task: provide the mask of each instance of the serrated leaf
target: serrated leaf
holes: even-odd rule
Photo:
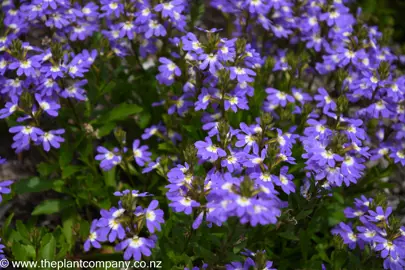
[[[47,200],[36,206],[32,213],[32,215],[40,215],[45,214],[47,215],[59,212],[62,210],[74,205],[74,201],[70,200],[60,200],[57,199],[53,200]]]

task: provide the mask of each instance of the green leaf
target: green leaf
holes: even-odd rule
[[[292,232],[282,232],[277,234],[279,235],[279,236],[286,239],[291,240],[296,240],[296,241],[300,239]]]
[[[80,168],[82,167],[73,165],[69,165],[64,167],[63,166],[62,173],[62,178],[65,179],[71,176],[82,169]]]
[[[43,162],[41,162],[41,163],[37,165],[37,169],[40,174],[42,177],[46,177],[50,175],[54,172],[59,169],[59,166],[56,164],[51,164]]]
[[[2,234],[4,237],[7,233],[8,229],[10,229],[9,226],[10,225],[12,220],[14,216],[14,212],[12,212],[7,218],[4,223],[2,227],[3,227],[2,230]]]
[[[32,213],[32,215],[38,215],[47,214],[47,215],[59,212],[62,210],[74,205],[74,201],[70,200],[60,200],[57,199],[53,200],[47,200],[36,206]]]
[[[116,167],[112,167],[114,168],[106,172],[103,172],[105,182],[106,186],[113,187],[115,188],[116,186],[116,181],[115,177],[116,171]]]
[[[49,233],[48,232],[41,240],[41,247],[39,251],[39,258],[42,259],[53,260],[55,257],[56,241],[53,235]]]
[[[304,210],[299,213],[298,214],[295,218],[297,221],[305,218],[310,215],[313,211],[313,209],[306,209],[308,210]]]
[[[35,256],[35,248],[31,245],[24,245],[17,242],[14,242],[11,248],[12,250],[13,255],[14,259],[18,260],[19,261],[25,261],[31,259],[33,259]]]
[[[116,126],[117,125],[113,122],[109,122],[107,123],[98,129],[98,133],[96,134],[100,137],[103,137],[111,133],[111,132]]]
[[[17,232],[21,235],[21,237],[27,240],[29,239],[29,233],[26,227],[22,222],[21,220],[17,220],[16,225]]]
[[[62,232],[65,238],[67,243],[68,243],[69,247],[71,247],[74,241],[73,240],[73,227],[75,223],[76,217],[76,210],[75,208],[71,208],[66,211],[65,211],[62,216],[62,223],[63,227],[62,228]]]
[[[73,158],[73,152],[76,149],[67,143],[63,143],[60,149],[59,160],[59,164],[61,168],[63,168],[71,163],[71,162]]]
[[[95,122],[99,124],[104,124],[108,122],[112,122],[125,119],[129,116],[138,113],[142,111],[142,108],[135,104],[128,104],[124,103],[122,104],[121,104],[99,117]]]
[[[40,179],[39,177],[33,177],[33,178],[22,180],[19,181],[14,184],[14,189],[16,193],[17,194],[21,194],[33,192],[41,192],[52,189],[53,185],[53,181],[49,180]]]

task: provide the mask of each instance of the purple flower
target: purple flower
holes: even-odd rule
[[[201,157],[202,159],[207,160],[214,161],[218,159],[219,157],[223,157],[226,156],[226,152],[222,149],[214,145],[210,137],[206,137],[204,141],[198,141],[194,144],[198,150],[197,155]]]
[[[91,247],[92,246],[95,248],[101,248],[101,245],[98,241],[103,242],[107,240],[106,235],[99,235],[97,232],[97,228],[98,220],[93,220],[91,227],[89,236],[85,242],[84,245],[84,250],[87,252]]]
[[[150,159],[151,153],[148,151],[149,147],[147,146],[140,146],[140,140],[136,139],[138,140],[134,140],[133,145],[133,152],[134,158],[136,162],[139,166],[144,166],[146,161],[147,162],[151,160]]]
[[[317,107],[322,108],[324,113],[327,114],[328,114],[330,110],[335,111],[337,107],[336,103],[333,100],[329,95],[327,91],[323,88],[319,88],[318,91],[319,95],[315,95],[314,99],[317,101]]]
[[[12,146],[14,148],[15,148],[17,153],[25,149],[29,146],[30,141],[36,142],[38,140],[39,136],[43,135],[44,132],[40,129],[36,127],[28,126],[16,126],[9,129],[10,133],[16,133],[13,138],[14,142]]]
[[[376,209],[376,211],[371,210],[367,211],[369,212],[369,215],[366,217],[372,222],[388,221],[388,218],[392,212],[392,208],[390,207],[388,207],[384,212],[384,209],[380,206],[379,205]]]
[[[202,61],[202,62],[199,67],[202,70],[206,70],[208,66],[209,71],[213,74],[216,74],[216,71],[222,69],[223,67],[224,66],[220,63],[216,54],[211,53],[210,55],[204,54],[200,55],[199,60]]]
[[[342,222],[336,227],[336,228],[332,230],[332,232],[334,235],[339,234],[342,238],[344,242],[344,243],[348,245],[350,249],[354,249],[356,246],[357,241],[359,241],[359,240],[356,234],[355,234],[350,226]]]
[[[146,256],[150,256],[151,254],[151,250],[155,245],[155,241],[151,239],[137,236],[133,236],[133,237],[125,240],[121,242],[116,246],[116,250],[119,251],[125,250],[124,254],[124,258],[125,260],[129,260],[132,258],[137,261],[141,260],[142,255]]]
[[[279,177],[275,177],[275,181],[276,185],[280,186],[282,189],[286,194],[290,194],[291,192],[295,192],[295,186],[293,182],[292,183],[293,177],[294,176],[290,174],[286,174],[288,173],[288,168],[287,166],[283,166],[280,170],[280,174]]]
[[[105,148],[101,146],[100,145],[97,149],[98,155],[96,155],[95,159],[101,161],[100,166],[101,170],[108,171],[121,162],[122,158],[118,153],[118,149],[114,149],[114,153]]]
[[[147,27],[147,31],[145,33],[145,38],[149,39],[150,38],[153,36],[164,36],[166,35],[166,31],[165,27],[156,20],[150,19]]]
[[[161,229],[160,223],[164,223],[164,219],[163,218],[164,212],[160,209],[155,209],[158,207],[158,203],[159,204],[157,200],[153,200],[145,211],[146,224],[148,229],[150,233],[154,233],[156,228],[157,231],[160,231]]]
[[[192,212],[192,208],[200,206],[200,203],[196,202],[197,201],[190,199],[192,198],[179,196],[177,197],[175,197],[169,198],[173,201],[168,205],[176,212],[183,212],[188,215],[190,215]]]
[[[65,130],[63,129],[60,129],[56,130],[52,130],[48,132],[44,132],[40,137],[39,141],[42,143],[44,150],[48,152],[50,150],[51,146],[55,148],[60,148],[60,143],[61,143],[65,141],[63,137],[59,136],[60,135],[65,133]]]
[[[54,117],[58,116],[58,111],[61,107],[59,104],[47,97],[41,97],[41,95],[37,94],[36,93],[35,97],[41,109],[47,113],[49,115]]]
[[[10,185],[13,184],[13,181],[9,180],[5,180],[7,181],[1,181],[0,184],[0,203],[2,202],[2,198],[1,194],[10,194],[11,192]]]
[[[247,68],[239,67],[230,67],[230,78],[233,79],[238,79],[236,80],[240,83],[247,82],[253,82],[253,78],[248,76],[256,76],[256,73],[252,70]]]
[[[103,238],[108,236],[108,240],[113,243],[117,238],[121,240],[126,236],[125,230],[119,219],[124,213],[126,211],[122,208],[118,209],[114,207],[109,210],[101,210],[100,213],[102,217],[98,220],[97,225],[99,228],[96,232]]]
[[[10,101],[5,104],[5,108],[1,109],[0,112],[0,119],[6,118],[7,117],[14,113],[18,108],[18,104],[19,100],[17,96],[12,95],[11,98],[11,103]]]
[[[41,66],[37,58],[36,57],[32,57],[30,58],[18,61],[12,62],[14,63],[9,64],[8,68],[11,69],[17,69],[17,74],[18,76],[22,76],[24,74],[29,77],[31,76],[35,76],[36,74],[35,69],[40,67]]]

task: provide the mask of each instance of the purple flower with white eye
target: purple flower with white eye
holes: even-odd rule
[[[144,140],[148,139],[154,135],[165,132],[165,127],[160,124],[158,125],[153,125],[148,128],[147,127],[144,131],[144,135],[143,133],[142,138]]]
[[[287,166],[283,166],[280,170],[280,174],[279,177],[275,177],[275,184],[281,187],[283,191],[287,194],[290,194],[291,192],[295,192],[295,185],[293,181],[293,175],[289,174],[288,173],[288,168]]]
[[[243,151],[247,153],[252,149],[258,152],[258,145],[254,136],[255,134],[254,130],[253,130],[244,123],[240,123],[241,132],[239,132],[236,136],[238,141],[236,142],[235,146],[238,147],[244,147]]]
[[[373,240],[377,243],[375,249],[377,251],[381,251],[381,257],[383,258],[387,258],[385,257],[389,256],[396,258],[400,253],[402,258],[404,255],[403,245],[402,243],[402,247],[396,245],[396,240],[391,241],[380,236],[376,236]]]
[[[243,166],[250,168],[252,168],[257,167],[265,164],[263,164],[265,157],[266,159],[267,152],[267,148],[263,148],[259,156],[259,152],[255,149],[254,148],[253,153],[254,154],[250,155],[249,154],[245,155],[246,158],[244,162],[243,161]]]
[[[170,198],[172,201],[169,205],[174,211],[175,212],[183,212],[188,215],[190,215],[192,212],[193,207],[197,207],[201,204],[197,202],[188,197],[178,196],[174,196]]]
[[[50,7],[51,8],[54,10],[55,10],[59,7],[57,6],[62,6],[66,5],[66,2],[63,0],[33,0],[31,4],[40,5],[42,6],[42,9],[46,9]]]
[[[355,234],[350,226],[342,222],[337,226],[337,227],[332,230],[332,234],[337,235],[337,234],[341,236],[344,242],[344,243],[348,245],[350,249],[354,249],[356,247],[356,243],[359,241],[361,241],[362,240],[357,238],[359,237]]]
[[[237,153],[233,152],[229,149],[229,153],[223,160],[222,158],[221,165],[222,167],[226,167],[227,168],[229,172],[233,172],[234,170],[238,171],[241,167],[240,162],[241,157]]]
[[[49,115],[54,117],[58,116],[58,111],[61,107],[59,104],[47,97],[41,97],[41,95],[37,94],[35,94],[35,97],[41,109],[47,113]]]
[[[112,244],[117,238],[121,240],[125,238],[126,235],[125,230],[119,219],[123,215],[125,211],[123,208],[116,208],[114,207],[109,210],[101,210],[100,213],[102,217],[98,220],[97,225],[99,228],[96,232],[100,234],[100,237],[108,237],[108,239]]]
[[[98,220],[93,220],[92,225],[91,223],[90,233],[87,239],[84,244],[84,251],[90,251],[88,250],[92,247],[91,246],[98,249],[99,248],[101,248],[101,244],[98,242],[103,242],[107,240],[106,235],[102,235],[97,233],[97,226]]]
[[[35,142],[38,140],[39,136],[43,135],[44,132],[40,129],[36,127],[28,126],[14,126],[16,127],[12,127],[9,129],[10,133],[16,133],[16,135],[14,135],[13,139],[16,143],[18,142],[23,145],[28,145],[30,141],[31,140]]]
[[[369,221],[374,222],[387,221],[388,219],[388,218],[392,212],[392,208],[391,207],[387,207],[387,208],[384,212],[384,209],[380,206],[379,205],[376,209],[376,211],[370,210],[368,211],[369,215],[365,216],[367,217]]]
[[[284,107],[288,104],[286,103],[291,103],[295,102],[294,97],[286,93],[285,93],[273,88],[267,88],[266,91],[267,95],[268,93],[267,99],[267,104],[266,101],[264,105],[267,109],[268,107],[268,103],[273,104],[271,105],[276,106],[280,105],[283,107]]]
[[[318,108],[322,108],[324,113],[327,114],[330,110],[335,111],[337,107],[336,103],[333,100],[329,95],[327,91],[323,88],[319,88],[318,91],[319,95],[315,95],[314,99],[317,101],[317,106]]]
[[[151,153],[148,151],[149,147],[147,146],[140,146],[140,140],[136,139],[138,140],[134,140],[133,145],[133,153],[136,163],[140,166],[144,166],[146,161],[147,162],[151,160],[150,159]]]
[[[247,68],[239,67],[230,67],[230,79],[238,79],[236,80],[240,83],[247,82],[253,82],[254,79],[252,77],[256,76],[256,73],[252,70]]]
[[[40,71],[45,74],[43,75],[46,77],[52,77],[53,79],[62,78],[64,77],[64,73],[66,69],[67,68],[58,64],[54,64],[52,65],[42,65]]]
[[[14,184],[13,183],[13,181],[9,180],[5,180],[7,181],[1,181],[0,183],[0,204],[2,201],[2,196],[1,194],[10,194],[11,192],[10,185]]]
[[[151,172],[151,171],[156,169],[161,165],[160,162],[161,158],[159,156],[156,160],[156,161],[149,162],[146,167],[142,170],[142,173],[146,173]]]
[[[61,29],[69,25],[70,23],[66,16],[62,15],[58,13],[51,13],[47,18],[46,16],[47,20],[45,21],[45,25],[50,28],[54,28]]]
[[[383,265],[384,269],[401,270],[405,268],[405,260],[402,258],[398,256],[396,258],[394,257],[389,256],[384,260]]]
[[[233,112],[237,112],[238,110],[238,108],[243,110],[247,110],[249,109],[248,104],[248,102],[245,96],[241,95],[243,96],[234,95],[236,96],[230,96],[225,99],[225,110],[227,111],[231,108]]]
[[[104,17],[113,15],[118,18],[120,15],[120,14],[124,12],[124,6],[120,1],[114,0],[101,0],[101,11],[103,12],[101,16],[100,14],[100,17]]]
[[[159,60],[160,64],[161,63],[163,64],[159,66],[159,70],[163,75],[168,76],[175,74],[176,76],[180,76],[181,75],[181,71],[179,67],[172,61],[169,59],[164,57],[160,57]]]
[[[150,19],[148,24],[147,26],[147,30],[145,33],[145,38],[149,39],[150,38],[153,36],[158,36],[156,37],[162,36],[166,36],[167,33],[165,27],[156,20],[152,19]]]
[[[11,101],[7,102],[6,101],[5,108],[4,108],[0,110],[0,119],[6,118],[7,117],[14,113],[18,108],[19,97],[12,95],[11,97]]]
[[[37,75],[35,69],[42,67],[41,66],[37,57],[31,57],[23,60],[18,60],[8,65],[8,68],[13,70],[17,69],[17,72],[16,72],[18,76],[27,75],[25,76],[29,77]]]
[[[159,4],[155,6],[154,10],[158,12],[161,12],[163,18],[170,17],[171,19],[175,19],[175,15],[174,15],[176,12],[179,13],[183,11],[184,7],[184,1],[182,0],[174,0],[172,1],[171,1]]]
[[[63,137],[59,136],[60,135],[65,133],[65,131],[64,129],[61,129],[57,130],[52,130],[48,132],[44,132],[40,137],[39,141],[42,143],[44,150],[48,152],[50,150],[51,146],[54,148],[60,148],[60,143],[64,142],[65,141]]]
[[[85,22],[80,22],[79,24],[72,26],[72,28],[70,32],[69,38],[71,41],[75,41],[78,40],[83,41],[87,38],[91,36],[98,28],[96,25],[87,23]]]
[[[183,48],[181,48],[185,51],[192,51],[198,54],[200,54],[204,52],[202,45],[199,41],[197,37],[192,33],[190,32],[181,38],[183,44]]]
[[[147,256],[147,257],[151,255],[151,249],[155,247],[155,242],[154,240],[149,238],[141,237],[135,235],[131,238],[129,238],[119,243],[115,248],[117,251],[121,251],[125,250],[124,254],[124,258],[125,260],[129,260],[132,258],[137,261],[141,261],[142,255]]]
[[[323,149],[311,157],[311,160],[316,161],[317,161],[320,166],[325,166],[326,164],[331,167],[335,167],[337,161],[338,162],[343,161],[343,158],[337,154],[333,153],[332,150]]]
[[[203,54],[199,56],[199,60],[202,61],[199,67],[202,70],[206,70],[208,67],[208,69],[212,74],[216,74],[217,70],[219,70],[223,68],[223,66],[218,59],[218,55],[212,53],[208,55],[207,54]]]
[[[195,109],[196,111],[201,110],[206,110],[211,101],[215,99],[216,97],[216,93],[218,93],[218,89],[214,88],[208,88],[203,87],[198,97],[198,101],[195,102]]]
[[[145,211],[146,224],[148,229],[150,233],[154,233],[155,229],[160,232],[161,228],[160,224],[165,222],[164,221],[163,216],[164,216],[164,212],[160,209],[155,209],[157,208],[159,204],[157,200],[153,200]]]
[[[226,156],[226,152],[222,149],[214,145],[210,137],[206,137],[204,141],[196,141],[195,145],[198,151],[197,154],[200,157],[205,160],[215,161],[216,160],[220,157],[222,157]]]
[[[82,87],[85,85],[87,85],[87,80],[80,80],[82,81],[77,81],[70,85],[65,88],[60,94],[62,97],[67,98],[73,98],[82,101],[86,100],[86,93],[84,89]]]
[[[405,149],[400,149],[392,148],[392,152],[389,156],[392,158],[393,158],[395,163],[399,163],[403,166],[405,166]]]
[[[114,149],[114,153],[105,148],[101,146],[100,145],[97,149],[98,155],[96,155],[95,159],[101,161],[100,166],[101,170],[108,171],[121,162],[122,158],[118,153],[119,152],[117,148]]]
[[[171,85],[174,81],[176,75],[177,77],[181,75],[181,71],[179,67],[172,61],[164,57],[160,57],[159,60],[162,65],[159,66],[159,70],[160,72],[156,77],[160,83],[168,85]]]

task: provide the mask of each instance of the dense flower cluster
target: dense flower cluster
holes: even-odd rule
[[[351,249],[358,247],[362,250],[367,245],[380,257],[384,259],[384,269],[404,269],[405,265],[405,228],[399,226],[397,221],[391,215],[392,211],[392,207],[385,207],[379,206],[371,199],[364,196],[355,200],[354,207],[347,207],[344,212],[346,217],[354,221],[348,224],[341,222],[337,227],[332,230],[333,234],[340,235],[344,243]]]
[[[154,233],[161,230],[161,225],[164,221],[163,216],[164,214],[162,210],[158,208],[158,200],[152,200],[148,207],[144,208],[138,205],[138,198],[149,196],[151,195],[147,193],[140,193],[136,190],[124,190],[126,191],[113,193],[115,196],[119,196],[120,200],[117,207],[113,207],[108,210],[101,210],[100,214],[101,218],[94,220],[91,225],[90,234],[84,245],[84,250],[87,251],[92,247],[97,248],[101,248],[101,243],[107,241],[111,243],[119,242],[114,248],[118,251],[124,251],[124,259],[127,260],[133,259],[139,261],[143,255],[147,257],[151,255],[151,251],[155,246],[157,238]],[[146,224],[146,230],[144,229]]]

